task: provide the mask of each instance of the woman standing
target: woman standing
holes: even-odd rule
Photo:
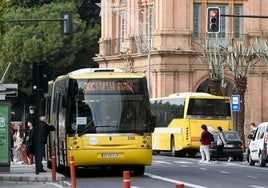
[[[218,161],[219,156],[221,156],[225,157],[228,161],[229,162],[231,161],[231,157],[230,156],[229,158],[227,154],[223,152],[224,147],[227,143],[224,135],[222,131],[223,131],[222,127],[218,126],[220,127],[217,127],[218,131],[217,142],[217,148],[216,161]]]
[[[14,154],[15,162],[23,161],[22,160],[22,158],[21,149],[23,141],[24,135],[22,128],[22,125],[18,124],[20,125],[17,125],[17,129],[14,135],[14,141],[15,139],[14,148]]]
[[[26,149],[28,158],[29,158],[29,162],[28,164],[32,165],[33,163],[34,146],[33,144],[34,136],[33,120],[28,120],[27,124],[28,128],[28,129],[25,136]]]
[[[203,130],[201,134],[201,138],[200,140],[201,144],[200,148],[201,160],[198,162],[204,162],[208,163],[210,160],[210,156],[209,149],[211,142],[211,138],[210,134],[207,129],[207,127],[204,123],[202,126],[201,124],[201,129]]]

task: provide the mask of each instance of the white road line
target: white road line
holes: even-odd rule
[[[154,160],[153,163],[160,164],[172,164],[170,162],[162,161],[158,161]]]
[[[156,175],[148,173],[146,173],[144,174],[154,179],[156,179],[172,183],[179,184],[183,184],[189,187],[196,188],[209,188],[207,187],[206,187],[198,185],[185,182],[172,179],[163,177]]]
[[[200,170],[204,170],[205,171],[209,169],[204,168],[200,168]]]
[[[257,179],[259,178],[255,176],[247,176],[248,178]]]
[[[226,174],[230,174],[230,172],[224,171],[220,171],[220,173]]]
[[[253,185],[249,185],[249,187],[256,188],[268,188],[266,187]]]
[[[183,161],[174,161],[174,163],[181,164],[193,164],[193,162]]]

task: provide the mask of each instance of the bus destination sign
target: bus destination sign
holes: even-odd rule
[[[85,92],[114,92],[118,91],[123,92],[129,92],[133,93],[134,91],[134,82],[132,81],[112,81],[110,80],[96,81],[93,80],[85,83],[84,84],[84,88]]]

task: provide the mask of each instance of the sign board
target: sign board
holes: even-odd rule
[[[12,97],[17,97],[18,95],[18,84],[1,84],[0,82],[0,100],[5,100],[5,98]]]
[[[240,95],[232,95],[231,98],[232,111],[240,111]]]
[[[10,105],[11,107],[10,103],[4,102],[0,102],[0,170],[1,172],[6,171],[10,171],[10,147],[11,149],[10,140]]]

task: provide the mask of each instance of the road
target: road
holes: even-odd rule
[[[131,177],[131,188],[174,188],[179,184],[183,184],[185,188],[227,188],[225,187],[234,188],[268,188],[268,183],[267,179],[268,175],[268,167],[260,167],[256,166],[252,167],[240,161],[232,161],[229,163],[225,161],[205,163],[199,163],[200,158],[178,158],[162,155],[153,156],[153,162],[152,166],[146,167],[146,172],[144,176],[136,177]],[[116,188],[123,187],[123,176],[95,171],[85,171],[87,172],[80,171],[81,174],[76,178],[76,187],[79,188]]]

